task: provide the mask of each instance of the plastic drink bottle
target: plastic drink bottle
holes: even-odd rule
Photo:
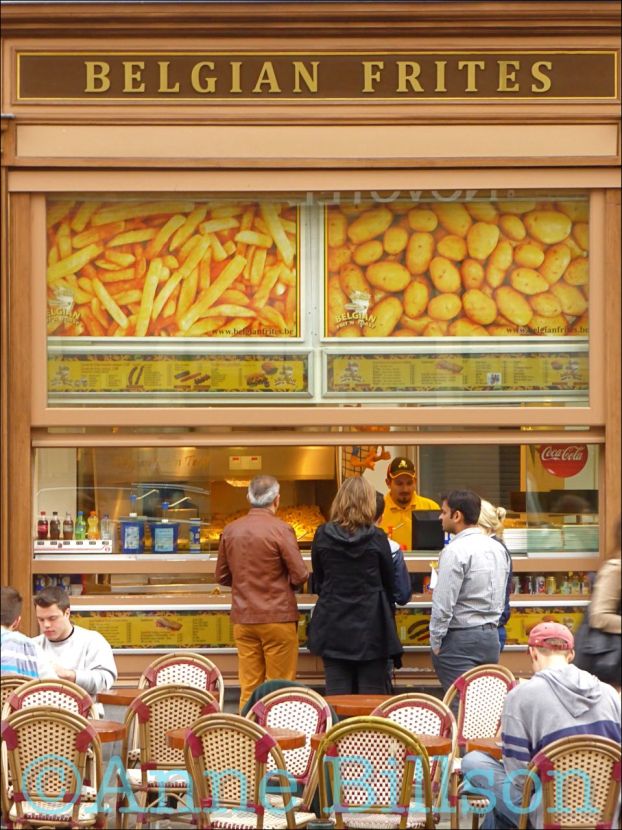
[[[93,540],[99,539],[99,521],[96,512],[92,509],[87,520],[87,538]]]
[[[61,525],[59,517],[57,511],[53,511],[52,517],[49,523],[49,539],[57,540],[61,538]]]
[[[62,533],[64,540],[72,540],[74,537],[74,523],[70,513],[66,512],[65,518],[63,522]]]
[[[75,525],[75,540],[82,540],[86,539],[86,520],[85,522],[83,511],[78,511],[76,518]]]
[[[114,531],[114,524],[107,513],[103,517],[100,524],[101,538],[105,540],[112,540]]]
[[[46,512],[42,510],[38,518],[37,525],[37,539],[44,540],[48,538],[48,521],[46,516]]]

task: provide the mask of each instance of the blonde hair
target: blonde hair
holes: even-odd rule
[[[495,507],[489,502],[482,499],[480,513],[478,521],[478,526],[484,530],[487,535],[491,536],[495,536],[500,539],[503,537],[503,532],[504,528],[503,524],[507,513],[506,509],[502,507]]]
[[[360,527],[373,525],[376,511],[376,492],[368,480],[359,476],[344,479],[332,503],[330,513],[330,520],[340,525],[349,532],[353,532]]]

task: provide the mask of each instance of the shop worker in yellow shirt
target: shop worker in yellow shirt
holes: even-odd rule
[[[416,480],[416,474],[414,464],[410,459],[403,457],[395,457],[388,466],[386,481],[389,491],[385,497],[385,507],[380,524],[387,534],[407,550],[412,550],[412,518],[411,511],[416,510],[440,510],[439,506],[435,501],[418,495],[415,490]]]

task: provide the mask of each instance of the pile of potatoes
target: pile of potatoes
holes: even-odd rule
[[[417,205],[397,203],[363,207],[349,206],[330,207],[326,215],[327,312],[326,335],[342,337],[461,337],[538,335],[547,336],[584,335],[588,334],[589,224],[589,201],[519,201],[443,202]]]

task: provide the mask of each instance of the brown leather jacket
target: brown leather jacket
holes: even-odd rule
[[[299,617],[294,587],[300,587],[307,579],[309,574],[301,556],[293,529],[273,514],[269,509],[252,507],[247,515],[228,524],[223,531],[220,541],[215,576],[219,584],[232,586],[232,602],[231,619],[232,623],[251,624],[297,621]]]

